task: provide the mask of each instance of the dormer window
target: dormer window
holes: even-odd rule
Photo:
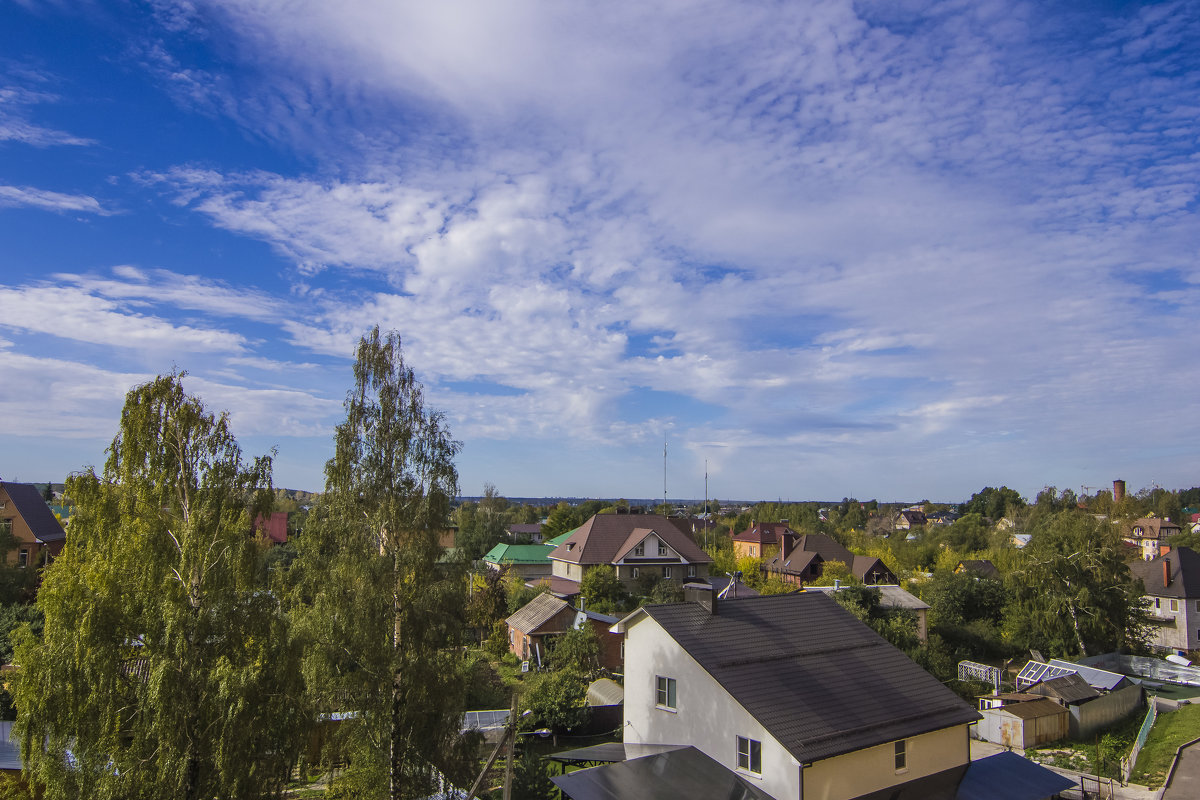
[[[574,547],[575,543],[573,542],[566,542],[566,547],[568,551],[572,551]]]
[[[633,553],[635,557],[640,557],[645,555],[645,547],[644,543],[642,544],[638,544],[634,549]]]
[[[657,554],[660,556],[665,556],[667,553],[667,549],[665,545],[660,541],[657,544]]]

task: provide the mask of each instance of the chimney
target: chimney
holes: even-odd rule
[[[779,533],[780,543],[780,564],[785,563],[790,554],[795,548],[797,540],[797,536],[789,529],[785,529]]]
[[[697,603],[712,615],[718,615],[718,598],[711,585],[707,583],[688,583],[683,586],[685,602],[693,602]]]
[[[1171,563],[1169,558],[1162,558],[1163,576],[1163,588],[1171,586]]]
[[[1126,485],[1125,481],[1119,479],[1113,481],[1113,499],[1114,503],[1120,503],[1125,499]]]

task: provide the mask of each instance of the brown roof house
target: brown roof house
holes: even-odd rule
[[[759,522],[732,537],[734,551],[737,557],[766,558],[769,550],[773,550],[779,548],[781,535],[787,533],[794,537],[801,535],[789,528],[788,522],[779,522],[769,523]]]
[[[878,557],[856,555],[827,535],[823,534],[800,534],[780,532],[780,552],[763,565],[764,572],[780,576],[785,582],[801,586],[818,578],[822,573],[822,565],[829,561],[839,561],[845,563],[855,577],[866,585],[898,584],[898,578]]]
[[[1200,554],[1188,547],[1177,547],[1174,551],[1151,560],[1134,564],[1130,569],[1143,583],[1153,629],[1152,646],[1180,653],[1200,649]]]
[[[557,584],[556,593],[569,583],[578,584],[587,570],[602,565],[613,565],[619,580],[631,589],[636,587],[640,579],[647,577],[684,581],[707,578],[709,565],[714,561],[672,519],[657,515],[596,514],[584,523],[550,553],[552,585]]]
[[[992,697],[981,698],[981,702],[990,705],[980,710],[983,718],[975,727],[975,736],[982,740],[1021,750],[1066,738],[1069,733],[1070,715],[1067,708],[1051,699],[1036,696],[1031,699],[1007,701]]]
[[[960,573],[968,572],[973,573],[979,578],[1000,579],[1001,575],[994,563],[987,559],[979,560],[963,560],[958,563],[953,572]]]
[[[66,542],[66,533],[36,487],[32,484],[0,481],[0,533],[6,532],[12,534],[14,541],[14,550],[8,553],[8,562],[23,567],[39,564],[42,558],[53,558],[60,553]]]
[[[1126,542],[1138,546],[1141,550],[1141,557],[1145,560],[1151,560],[1170,550],[1166,546],[1166,539],[1182,532],[1182,527],[1167,520],[1155,517],[1136,519],[1128,528],[1123,538]]]
[[[509,630],[510,651],[523,660],[530,661],[539,668],[544,666],[553,647],[553,639],[571,629],[589,625],[596,634],[601,644],[597,666],[615,672],[621,671],[623,650],[621,637],[615,635],[609,630],[618,620],[614,617],[574,608],[564,600],[549,593],[541,593],[506,620]]]

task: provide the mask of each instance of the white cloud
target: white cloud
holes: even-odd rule
[[[30,90],[19,86],[0,86],[0,142],[10,141],[41,147],[64,145],[87,146],[95,144],[94,140],[76,136],[65,132],[42,126],[30,121],[27,107],[42,103],[55,102],[59,99],[52,94]]]
[[[0,185],[0,208],[9,207],[30,207],[59,212],[85,212],[105,216],[115,213],[106,209],[93,197],[85,195],[73,195],[27,187]]]
[[[174,324],[164,319],[124,310],[119,304],[75,288],[43,285],[0,289],[0,303],[6,310],[0,321],[0,326],[32,333],[44,334],[91,344],[153,352],[181,352],[188,353],[217,352],[240,353],[246,349],[247,341],[241,334],[216,329]]]

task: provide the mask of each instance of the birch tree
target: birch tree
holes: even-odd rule
[[[257,580],[262,552],[252,534],[253,513],[264,510],[270,498],[270,456],[245,462],[224,416],[206,412],[199,400],[184,394],[180,375],[169,375],[130,390],[102,474],[90,469],[69,479],[67,489],[75,504],[68,541],[60,557],[46,568],[37,603],[46,618],[40,638],[27,629],[17,636],[15,689],[17,727],[28,778],[48,798],[127,798],[165,799],[254,798],[277,793],[286,777],[307,725],[297,677],[299,658],[277,596]]]
[[[457,473],[453,462],[460,445],[451,438],[441,414],[426,408],[422,387],[404,362],[400,339],[395,333],[382,337],[377,327],[358,342],[353,385],[345,400],[346,419],[336,428],[334,457],[326,464],[326,490],[299,542],[300,616],[311,644],[304,671],[323,711],[348,714],[341,739],[353,766],[351,778],[364,794],[401,800],[430,794],[437,773],[453,773],[460,746],[461,698],[465,692],[455,646],[463,629],[465,582],[461,573],[439,565],[438,533],[447,525],[451,501],[457,493]]]
[[[1005,611],[1005,627],[1013,643],[1022,648],[1032,647],[1057,656],[1084,656],[1117,650],[1129,651],[1145,647],[1147,624],[1140,583],[1124,563],[1118,537],[1112,525],[1075,510],[1056,514],[1043,528],[1035,532],[1031,542],[1022,552],[1018,567],[1007,578],[1011,600]]]

